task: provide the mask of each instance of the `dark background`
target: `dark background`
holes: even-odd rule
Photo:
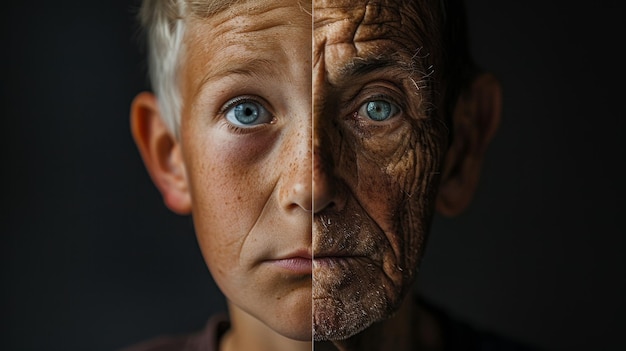
[[[128,111],[133,95],[146,88],[145,63],[134,36],[136,28],[133,16],[136,1],[33,1],[5,3],[2,8],[1,99],[2,200],[0,238],[2,304],[0,350],[110,350],[164,333],[186,332],[201,328],[210,314],[224,309],[223,302],[208,273],[195,242],[191,219],[169,213],[144,169],[129,132]],[[473,52],[479,63],[499,76],[504,88],[503,122],[489,152],[475,202],[467,212],[454,220],[437,217],[419,278],[419,289],[431,300],[447,308],[454,316],[491,330],[553,350],[626,350],[626,343],[624,190],[625,104],[624,4],[619,2],[524,1],[473,1],[468,6]]]

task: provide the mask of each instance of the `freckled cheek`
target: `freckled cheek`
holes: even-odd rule
[[[248,138],[244,139],[239,136],[232,136],[228,138],[221,138],[217,135],[212,135],[204,139],[191,148],[187,162],[192,196],[193,216],[200,237],[212,237],[206,242],[206,246],[222,245],[236,241],[247,233],[258,218],[271,192],[273,182],[271,172],[272,164],[262,156],[263,150]],[[214,239],[217,235],[223,239]]]

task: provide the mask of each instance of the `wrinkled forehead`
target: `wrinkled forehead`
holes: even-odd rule
[[[255,0],[184,0],[190,13],[194,16],[204,18],[216,15],[234,7],[240,4],[244,6],[242,12],[249,15],[252,15],[256,12],[265,12],[269,7],[273,6],[272,2]],[[311,6],[311,0],[296,0],[291,1],[293,6],[299,7],[310,12]]]
[[[407,62],[419,57],[433,55],[439,48],[433,44],[437,42],[440,24],[433,15],[437,10],[434,6],[438,1],[418,0],[411,1],[395,0],[314,0],[314,48],[315,62],[323,65],[331,78],[347,65],[356,59],[386,56],[405,57],[407,66],[423,64],[419,59],[414,62]]]

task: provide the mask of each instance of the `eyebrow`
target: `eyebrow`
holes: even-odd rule
[[[209,72],[203,77],[199,83],[196,92],[197,95],[207,83],[211,81],[218,80],[234,75],[245,76],[252,78],[266,77],[276,75],[278,64],[272,60],[255,58],[240,57],[233,61],[222,61],[210,68]]]
[[[243,75],[251,77],[257,77],[261,74],[265,74],[269,75],[276,72],[277,63],[273,61],[264,59],[255,58],[239,63],[232,68],[226,67],[223,73],[219,74],[223,76],[234,75]]]
[[[222,61],[212,68],[204,78],[202,81],[203,84],[210,80],[223,78],[232,75],[243,75],[253,77],[257,77],[260,73],[267,74],[275,73],[277,64],[273,61],[265,59],[241,57],[234,61]]]
[[[418,58],[419,49],[416,54],[408,60],[397,53],[388,54],[366,57],[356,57],[354,58],[338,69],[339,81],[349,82],[360,77],[364,77],[371,73],[382,71],[386,72],[391,76],[400,81],[408,80],[420,95],[423,93],[424,89],[428,89],[430,85],[428,81],[432,76],[434,69],[432,65],[425,69],[423,61]]]
[[[396,56],[382,55],[381,56],[369,57],[364,58],[356,57],[339,69],[339,74],[343,77],[351,77],[364,75],[381,70],[392,68],[404,70],[410,73],[415,71],[415,64],[412,62],[408,62]]]

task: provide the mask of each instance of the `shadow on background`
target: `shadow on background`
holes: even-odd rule
[[[149,179],[129,134],[128,109],[134,95],[147,87],[143,55],[135,39],[134,4],[122,0],[101,2],[65,1],[10,2],[2,10],[2,130],[2,173],[4,188],[1,217],[2,293],[2,350],[110,350],[161,334],[187,332],[201,328],[210,314],[224,310],[223,299],[212,281],[195,242],[191,219],[170,214]],[[471,209],[457,219],[436,218],[419,281],[419,289],[429,298],[449,309],[451,313],[476,324],[554,350],[625,350],[625,282],[624,173],[624,64],[626,58],[621,49],[624,5],[575,5],[570,3],[471,1],[468,7],[473,50],[479,64],[493,71],[502,81],[505,93],[503,122],[487,158],[479,192]]]

